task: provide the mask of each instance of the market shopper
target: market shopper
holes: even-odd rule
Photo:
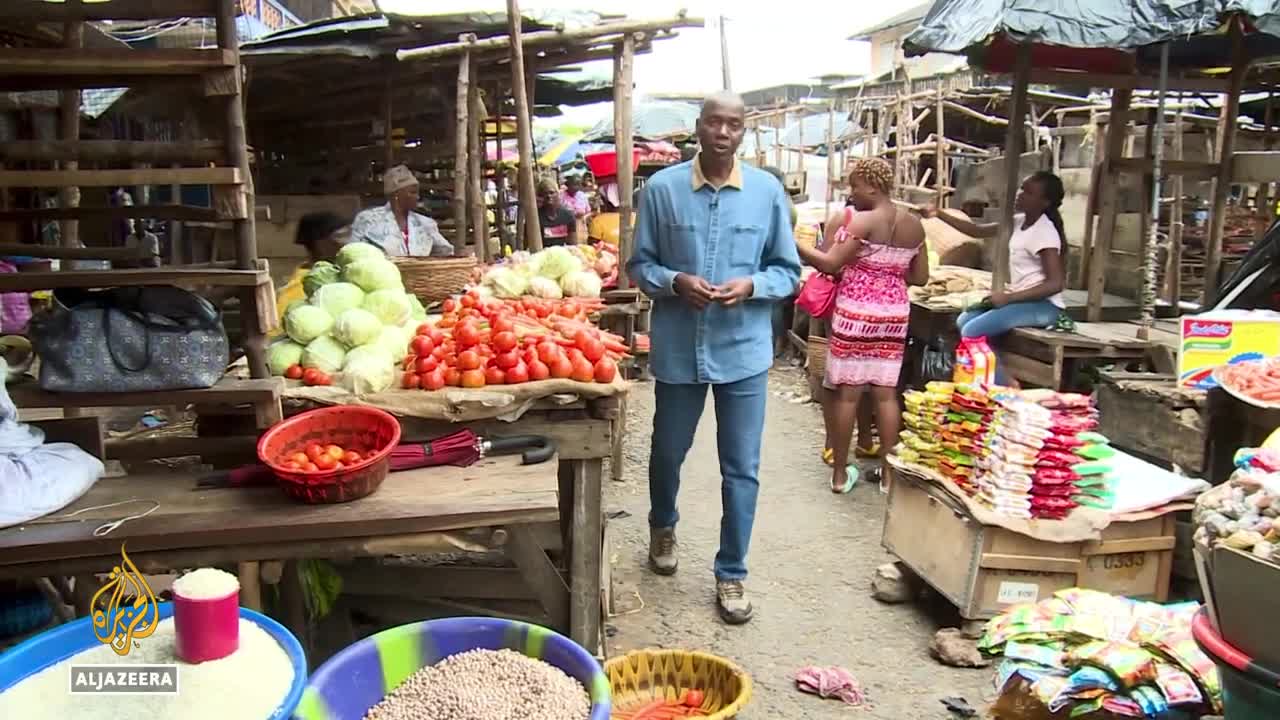
[[[883,159],[858,159],[853,162],[848,179],[856,212],[839,214],[828,222],[843,231],[844,241],[833,242],[827,251],[798,245],[800,258],[820,271],[838,277],[835,307],[829,326],[828,347],[824,385],[829,389],[825,412],[829,439],[833,449],[831,491],[848,494],[858,479],[858,467],[849,463],[850,441],[862,396],[869,388],[881,437],[881,454],[896,444],[901,422],[897,387],[904,355],[909,311],[907,284],[924,285],[929,274],[924,228],[916,217],[895,207],[892,201],[893,170]]]
[[[419,181],[406,165],[399,165],[386,170],[383,178],[384,192],[388,201],[386,205],[365,210],[357,214],[352,225],[352,239],[357,242],[365,242],[381,247],[388,256],[448,256],[454,254],[454,248],[441,234],[434,220],[415,211],[418,205],[420,188]]]
[[[543,239],[543,248],[559,245],[579,245],[578,223],[573,211],[563,204],[560,189],[552,178],[543,178],[538,185],[538,217]]]
[[[1057,175],[1047,171],[1038,171],[1024,180],[1015,200],[1014,230],[1009,242],[1008,281],[1004,288],[994,288],[988,303],[962,313],[956,322],[962,338],[986,337],[993,340],[1018,327],[1047,327],[1056,324],[1063,314],[1067,241],[1060,209],[1064,194],[1063,183]],[[997,223],[978,223],[938,211],[931,206],[920,209],[922,217],[940,219],[948,225],[971,237],[987,239],[996,237],[1000,228]],[[1001,371],[1002,363],[997,363],[997,383],[1006,384],[1006,374]]]
[[[288,307],[294,303],[308,299],[302,281],[316,262],[333,260],[342,246],[351,239],[351,221],[331,212],[323,211],[305,214],[299,219],[296,231],[295,242],[306,250],[308,259],[297,268],[287,282],[277,292],[276,297],[278,317],[283,318]]]
[[[591,212],[590,201],[588,196],[583,187],[583,178],[580,172],[566,174],[564,180],[565,187],[562,196],[562,204],[573,212],[576,218],[583,219]]]
[[[722,619],[729,624],[746,623],[754,609],[745,590],[746,562],[756,507],[761,440],[764,427],[768,374],[772,362],[771,319],[774,303],[792,295],[798,283],[799,265],[792,237],[787,199],[780,185],[763,171],[742,165],[735,156],[744,135],[744,106],[740,97],[725,92],[706,99],[696,129],[702,151],[692,160],[660,171],[646,184],[637,219],[634,253],[627,266],[628,274],[653,301],[650,362],[656,381],[656,403],[649,469],[651,538],[648,561],[655,572],[668,576],[677,570],[677,500],[681,470],[711,389],[716,415],[723,512],[718,552],[714,564],[717,606]]]

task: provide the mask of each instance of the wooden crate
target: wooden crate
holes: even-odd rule
[[[1174,517],[1170,514],[1141,521],[1112,523],[1097,541],[1070,543],[1043,542],[1000,527],[982,525],[965,511],[963,504],[939,490],[901,473],[894,473],[887,509],[882,544],[916,574],[952,602],[967,621],[991,618],[1014,604],[1045,599],[1060,589],[1079,587],[1162,602],[1167,601],[1175,541]]]

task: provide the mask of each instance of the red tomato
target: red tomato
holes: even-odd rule
[[[326,453],[336,461],[341,460],[345,453],[345,450],[341,447],[335,444],[326,445]]]
[[[304,452],[295,452],[289,458],[289,460],[300,466],[304,465],[310,461],[310,457]]]
[[[320,374],[320,370],[313,368],[307,368],[304,372],[302,378],[304,383],[308,385],[314,385],[316,377]]]
[[[480,344],[473,349],[483,358],[487,358],[491,357],[495,354],[492,347],[484,344]]]
[[[586,359],[594,363],[600,361],[605,355],[606,350],[602,342],[595,339],[590,339],[581,348],[582,352]]]
[[[581,349],[589,342],[594,339],[593,335],[586,329],[581,329],[575,333],[572,339],[575,346]]]
[[[501,353],[495,356],[494,361],[497,366],[504,370],[514,367],[520,362],[520,356],[515,350]]]
[[[315,459],[315,464],[318,469],[323,470],[333,470],[337,462],[332,456],[325,454]]]
[[[480,334],[475,324],[470,322],[462,322],[454,330],[454,337],[459,347],[467,348],[474,346],[480,342]]]
[[[420,375],[431,372],[438,366],[438,360],[434,357],[430,355],[426,355],[417,359],[413,370]]]
[[[332,385],[332,378],[327,373],[319,372],[315,379],[315,385],[322,386],[327,386]]]
[[[575,362],[581,359],[586,360],[585,355],[580,349],[576,348],[570,348],[567,353],[568,358],[572,361]]]
[[[482,361],[479,353],[473,350],[466,350],[459,354],[457,360],[458,368],[464,371],[476,370],[482,366]]]
[[[422,377],[419,383],[424,390],[438,390],[442,388],[446,385],[445,376],[445,371],[440,368],[436,368]]]
[[[284,468],[288,470],[292,470],[296,471],[301,470],[303,466],[300,464],[291,460],[284,462],[283,464]]]
[[[325,454],[324,446],[317,443],[311,443],[306,446],[305,451],[307,458],[313,463],[316,459]]]
[[[429,323],[422,323],[416,328],[415,335],[424,336],[430,336],[433,326]]]
[[[514,322],[509,316],[504,315],[500,315],[491,322],[491,331],[496,334],[506,332],[514,332],[515,327]]]
[[[528,363],[528,374],[530,379],[535,381],[544,380],[550,377],[550,370],[546,364],[536,359]]]
[[[519,384],[529,381],[530,377],[528,367],[522,362],[518,362],[515,366],[506,371],[506,384]]]
[[[507,383],[505,373],[501,368],[495,367],[489,367],[484,371],[485,384],[490,385],[499,385]]]
[[[550,365],[559,357],[563,355],[561,348],[552,341],[543,341],[537,345],[537,351],[539,359],[546,364]]]
[[[454,327],[457,323],[457,315],[445,314],[437,324],[438,328],[448,329]]]
[[[560,305],[558,312],[562,316],[571,318],[577,316],[579,312],[579,307],[575,302],[567,301]]]
[[[572,363],[565,355],[560,355],[553,360],[549,365],[551,377],[559,379],[569,378],[573,373],[574,368]]]
[[[417,359],[415,355],[409,354],[411,355],[407,355],[402,364],[402,370],[409,371],[413,370]]]
[[[470,309],[475,307],[477,303],[477,298],[470,294],[467,294],[462,296],[458,303],[465,309]]]
[[[423,335],[415,335],[410,343],[409,348],[411,352],[419,357],[429,355],[435,350],[435,344],[429,336]]]
[[[458,302],[452,298],[448,298],[443,301],[442,308],[442,312],[445,314],[451,314],[455,312],[458,306]]]
[[[307,462],[303,467],[303,471],[308,472],[317,472],[319,469],[317,465],[312,462]]]
[[[296,380],[303,377],[304,371],[300,364],[294,364],[287,368],[284,374],[286,378]]]
[[[443,331],[437,328],[431,328],[428,334],[436,345],[439,345],[445,341],[445,335]]]
[[[461,373],[460,383],[463,388],[477,388],[484,387],[486,380],[486,373],[482,370],[476,369],[472,369]]]
[[[500,352],[506,352],[515,349],[519,343],[517,338],[513,331],[495,331],[492,338],[492,345],[494,349]]]
[[[574,381],[587,383],[593,382],[595,377],[594,366],[584,356],[573,360],[571,364],[572,371],[570,376]]]
[[[539,360],[536,349],[530,347],[525,349],[521,354],[521,359],[527,364],[532,364],[535,360]]]
[[[420,378],[418,374],[412,371],[408,371],[402,374],[402,388],[407,389],[415,389],[419,387]]]
[[[345,465],[353,465],[357,464],[363,460],[363,459],[359,452],[347,450],[344,454],[342,461]]]
[[[447,350],[445,346],[441,345],[438,346],[432,351],[431,356],[436,358],[438,361],[442,361],[447,354]]]
[[[544,339],[540,336],[528,335],[523,338],[522,343],[527,347],[535,347],[540,341]]]
[[[613,360],[604,357],[594,364],[594,381],[601,383],[609,383],[613,382],[617,374],[617,367]]]
[[[461,386],[461,373],[456,367],[449,367],[444,372],[444,377],[446,385],[454,387]]]

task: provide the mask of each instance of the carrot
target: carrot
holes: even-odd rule
[[[666,700],[655,700],[640,707],[639,709],[632,711],[632,720],[644,720],[653,718],[653,712],[657,709],[665,705]]]

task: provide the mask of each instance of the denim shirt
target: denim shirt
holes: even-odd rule
[[[633,253],[626,270],[640,289],[652,298],[650,367],[657,381],[672,384],[725,384],[739,381],[769,370],[773,362],[772,309],[775,302],[790,297],[798,286],[800,265],[791,230],[789,203],[780,182],[762,170],[738,164],[729,182],[717,189],[702,178],[694,160],[660,171],[645,185],[639,205]],[[700,312],[674,294],[673,281],[679,272],[701,277],[713,285],[748,276],[753,280],[754,292],[748,300],[730,308],[714,303]]]

